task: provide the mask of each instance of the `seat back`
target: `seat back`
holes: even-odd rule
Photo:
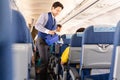
[[[14,70],[13,68],[14,74],[13,80],[28,80],[28,64],[30,64],[30,54],[32,54],[32,45],[30,44],[26,44],[28,43],[24,44],[20,43],[22,44],[14,44],[12,45],[13,55],[13,62]]]
[[[112,59],[112,63],[111,68],[109,80],[120,80],[120,21],[117,25],[117,26],[115,34],[114,47]]]
[[[71,34],[65,34],[61,36],[62,40],[63,40],[63,44],[68,45],[70,44]]]
[[[19,44],[19,45],[15,45],[15,46],[18,46],[15,48],[15,53],[17,53],[18,55],[13,55],[17,57],[19,55],[21,56],[21,59],[23,59],[21,60],[21,63],[19,62],[19,60],[16,60],[16,58],[13,60],[14,61],[14,63],[16,65],[17,63],[20,63],[19,66],[21,66],[21,69],[23,68],[23,70],[20,71],[23,71],[23,73],[20,72],[19,70],[17,70],[18,69],[18,66],[14,66],[14,69],[15,69],[15,74],[17,75],[14,77],[15,78],[15,80],[23,80],[26,79],[27,77],[26,77],[26,74],[27,74],[27,76],[30,76],[28,75],[28,70],[30,68],[30,65],[31,65],[32,50],[33,50],[33,40],[32,40],[32,37],[30,33],[30,30],[28,28],[26,24],[26,22],[23,16],[19,11],[16,11],[16,10],[12,10],[12,24],[15,30],[15,33],[14,34],[15,34],[15,40],[14,40],[14,43]],[[26,48],[25,49],[27,49],[27,46],[23,44],[26,44],[29,43],[29,44],[32,44],[32,48],[29,49],[30,52],[29,52],[29,56],[28,53],[24,50],[24,46],[26,46]],[[22,48],[20,49],[21,52],[20,53],[18,48]],[[25,57],[24,54],[21,54],[25,52],[26,52]],[[24,60],[24,62],[22,62],[22,60]],[[25,64],[25,66],[22,65]],[[16,60],[16,62],[14,60]],[[26,60],[28,61],[26,62]],[[24,75],[23,75],[24,72]],[[22,63],[24,63],[22,64]],[[21,43],[21,44],[20,44]],[[17,48],[17,49],[16,48]],[[23,55],[23,56],[22,56]],[[24,56],[24,57],[23,56]],[[19,58],[18,58],[19,59]],[[25,63],[26,63],[26,64]],[[27,65],[26,65],[27,64]],[[23,67],[22,66],[23,66]],[[25,70],[26,69],[26,70]],[[18,72],[17,71],[18,71]],[[27,73],[26,73],[27,72]],[[19,74],[19,75],[18,75]]]
[[[113,36],[114,38],[115,27],[108,26],[104,25],[101,25],[97,26],[91,26],[86,29],[84,33],[82,45],[82,56],[80,64],[81,62],[81,68],[106,68],[106,69],[110,68],[112,55],[113,47]]]
[[[0,80],[13,80],[13,75],[12,66],[13,68],[12,63],[12,58],[11,45],[12,43],[11,42],[13,38],[12,37],[13,34],[11,33],[14,31],[11,31],[15,29],[13,28],[12,27],[10,22],[11,14],[10,5],[9,0],[1,0],[0,3],[0,13],[1,11],[0,16]]]
[[[30,30],[28,28],[26,24],[26,22],[22,14],[19,11],[16,11],[16,10],[12,10],[12,24],[14,26],[15,29],[15,40],[14,40],[14,43],[22,43],[23,44],[23,43],[31,43],[32,44],[32,48],[33,48],[33,39],[32,39],[32,36],[31,37]],[[29,60],[30,61],[31,59],[30,59],[31,58],[32,54],[30,54],[30,58],[29,58],[30,60]],[[30,62],[29,63],[30,63]]]
[[[61,56],[64,50],[69,46],[71,37],[70,36],[72,35],[68,34],[70,35],[65,34],[61,36],[61,37],[63,41],[62,47],[61,45],[60,48],[59,52],[60,50],[59,54],[61,55],[58,56]]]
[[[69,59],[69,63],[79,63],[80,61],[80,55],[82,43],[82,37],[83,33],[81,32],[73,34],[72,39],[71,37],[70,48]]]
[[[27,26],[26,23],[26,22],[23,16],[19,11],[13,10],[12,11],[12,25],[14,26],[15,30],[15,41],[13,42],[18,43],[33,43],[32,37],[30,33],[30,31]]]

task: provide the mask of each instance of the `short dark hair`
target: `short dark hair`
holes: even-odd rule
[[[58,25],[56,26],[61,28],[63,26],[60,24],[56,24]]]
[[[75,32],[84,32],[85,28],[80,28]]]
[[[64,8],[62,4],[63,3],[61,3],[57,1],[58,2],[54,2],[52,6],[53,7],[55,8],[60,7],[63,9]]]

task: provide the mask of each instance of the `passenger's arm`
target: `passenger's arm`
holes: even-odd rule
[[[35,66],[35,59],[34,52],[33,52],[31,61],[33,66],[34,64]]]

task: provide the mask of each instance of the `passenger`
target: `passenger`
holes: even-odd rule
[[[62,27],[62,25],[61,24],[57,24],[56,32],[60,32]]]
[[[48,78],[47,74],[48,60],[49,47],[46,43],[45,41],[45,37],[50,34],[50,35],[54,35],[55,34],[56,26],[56,22],[55,17],[60,13],[63,8],[63,5],[59,2],[54,2],[51,8],[51,12],[41,14],[41,15],[38,20],[35,26],[35,28],[39,31],[38,34],[38,38],[36,42],[37,47],[39,52],[41,61],[40,70],[40,80],[47,80],[47,76]]]
[[[69,54],[70,48],[70,47],[69,45],[64,51],[62,54],[61,59],[61,64],[63,65],[67,63],[68,61]],[[85,29],[86,28],[81,28],[77,30],[76,33],[79,32],[83,32]]]
[[[59,33],[59,42],[62,43],[63,43],[63,41],[60,35],[60,33],[62,26],[61,24],[57,24],[57,28],[56,31],[58,35]]]

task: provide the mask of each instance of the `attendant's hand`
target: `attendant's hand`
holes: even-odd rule
[[[47,33],[53,35],[55,34],[55,31],[53,30],[51,30]]]

